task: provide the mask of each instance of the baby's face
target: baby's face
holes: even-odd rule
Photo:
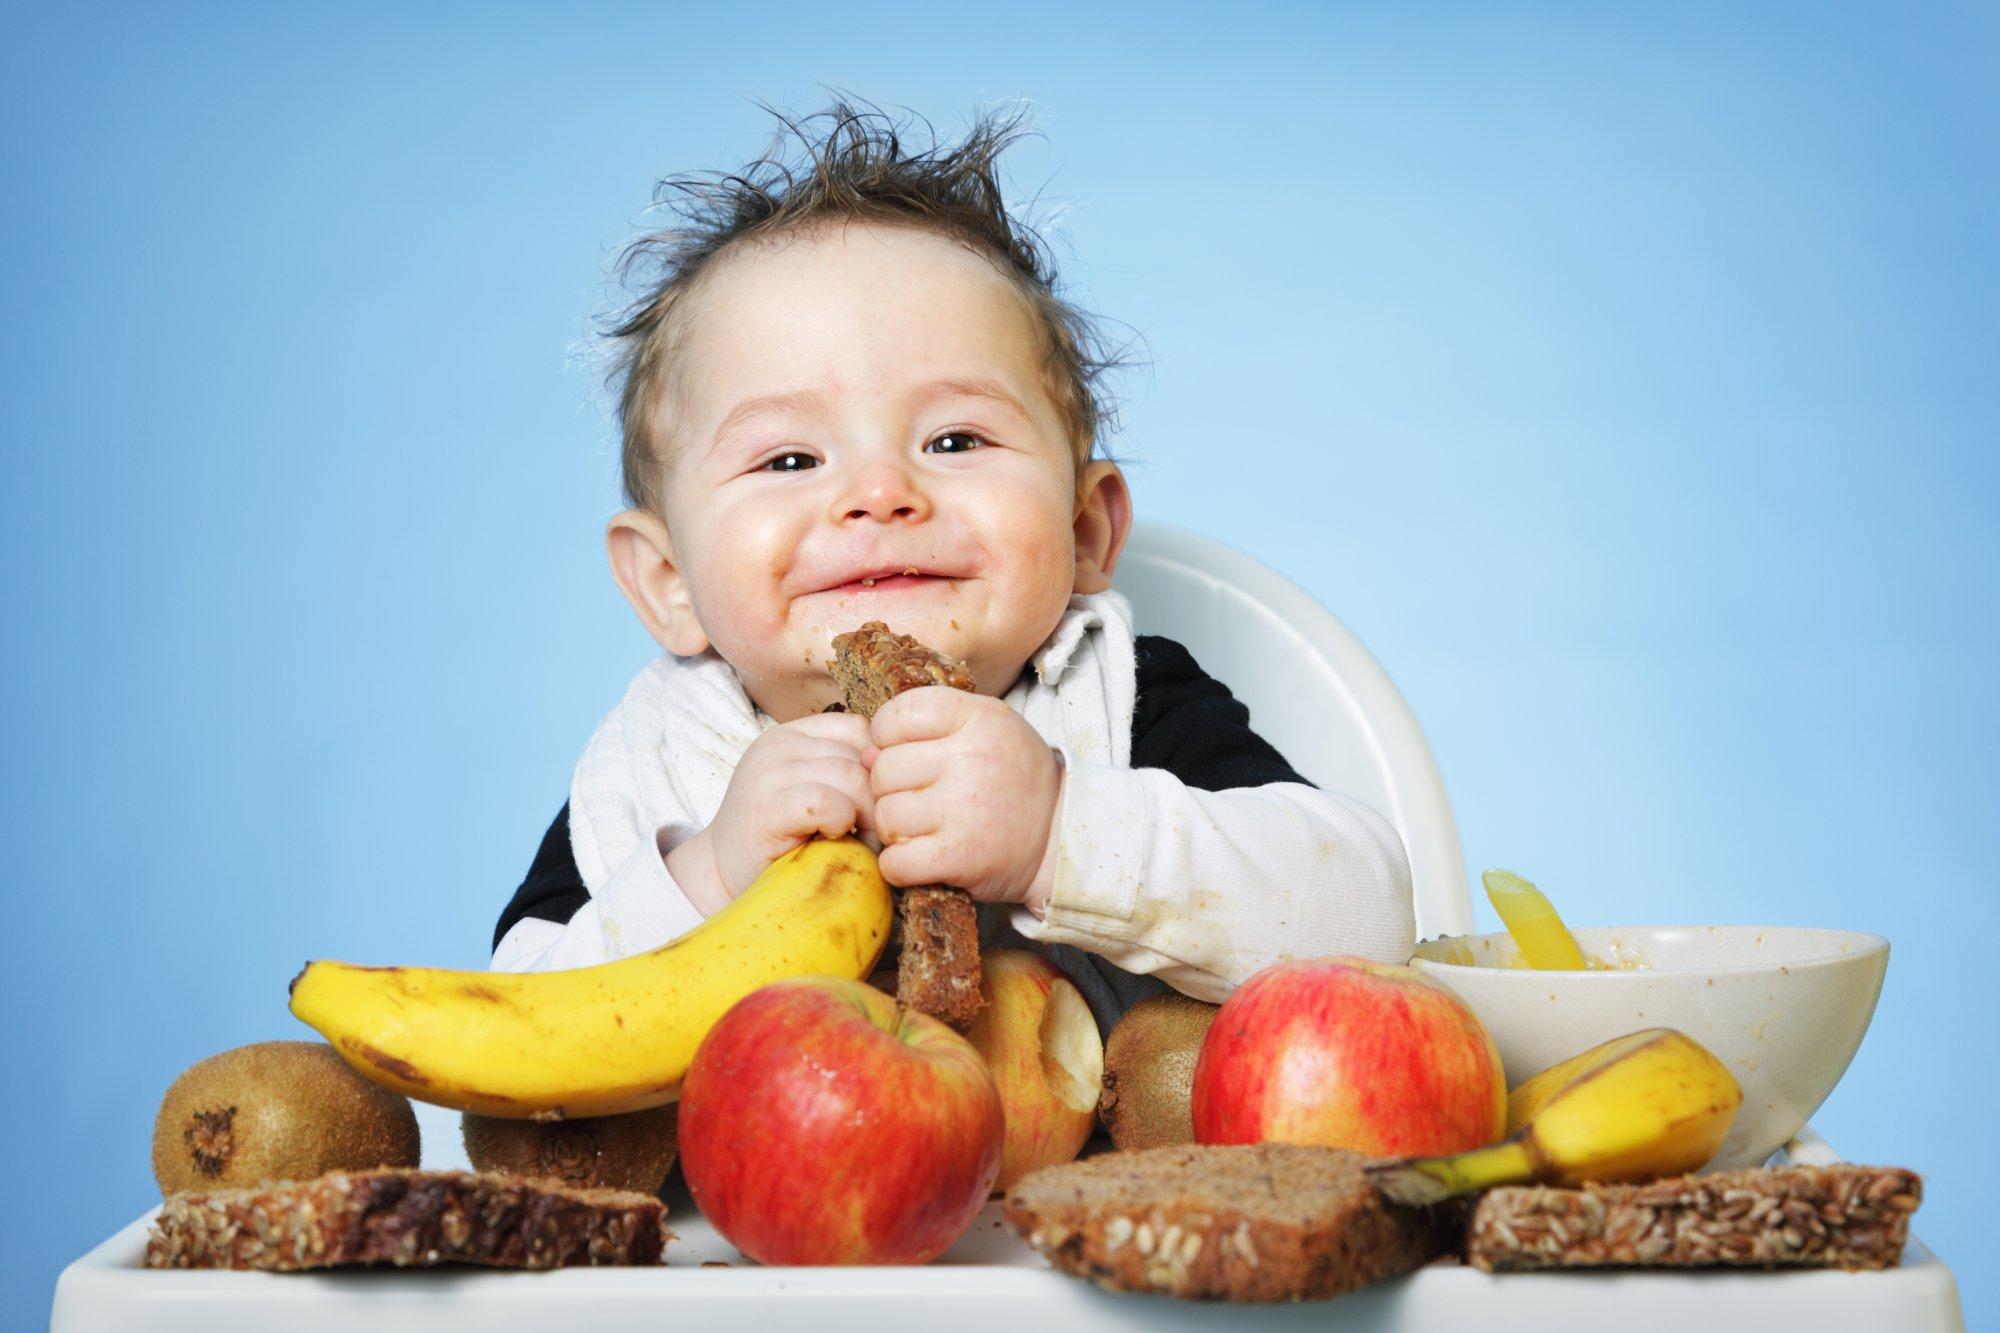
[[[982,692],[1003,693],[1059,620],[1078,581],[1079,477],[1058,411],[1040,384],[1038,337],[1025,303],[984,261],[948,240],[915,230],[850,224],[731,253],[697,298],[678,394],[669,394],[670,442],[663,483],[667,539],[700,635],[736,668],[757,705],[781,721],[819,710],[836,696],[827,668],[831,636],[874,619],[968,663]],[[675,652],[698,650],[692,638],[662,639]]]

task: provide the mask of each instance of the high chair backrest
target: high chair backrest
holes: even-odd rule
[[[1364,800],[1400,831],[1410,859],[1419,937],[1471,933],[1473,921],[1459,841],[1444,783],[1414,715],[1380,666],[1353,634],[1306,591],[1255,559],[1210,538],[1172,525],[1139,520],[1117,567],[1113,583],[1133,604],[1138,632],[1165,635],[1186,645],[1201,665],[1249,706],[1253,726],[1314,784]]]

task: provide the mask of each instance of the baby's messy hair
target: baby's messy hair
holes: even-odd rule
[[[907,128],[864,99],[839,96],[823,111],[796,119],[759,102],[781,124],[760,158],[739,170],[680,173],[658,182],[654,205],[678,217],[678,224],[642,235],[627,245],[616,264],[617,277],[636,298],[616,315],[607,336],[614,350],[609,380],[617,388],[623,491],[630,506],[659,512],[660,412],[689,321],[674,314],[722,252],[740,239],[767,238],[828,222],[867,221],[916,227],[956,240],[989,259],[1026,299],[1045,336],[1042,370],[1046,390],[1063,418],[1079,471],[1115,427],[1115,407],[1100,386],[1105,373],[1130,362],[1106,348],[1094,318],[1060,294],[1055,267],[1041,236],[1006,209],[995,170],[999,154],[1029,132],[1026,107],[982,112],[956,146],[941,146],[927,120],[928,148],[904,144]],[[794,142],[803,153],[788,159],[786,148]]]

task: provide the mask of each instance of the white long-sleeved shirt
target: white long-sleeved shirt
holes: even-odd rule
[[[1141,639],[1130,767],[1082,757],[1059,744],[1065,762],[1053,887],[1043,915],[1018,906],[984,916],[1006,939],[1061,956],[1069,946],[1091,956],[1125,1004],[1136,996],[1120,979],[1149,975],[1195,998],[1218,1002],[1255,971],[1284,958],[1346,953],[1401,964],[1414,947],[1415,927],[1409,868],[1401,840],[1385,819],[1360,801],[1307,785],[1248,725],[1247,711],[1170,639]],[[692,820],[659,826],[566,922],[523,915],[504,932],[492,959],[498,970],[548,970],[589,965],[647,950],[691,930],[703,918],[666,871],[666,854],[704,825]],[[1104,1022],[1102,987],[1085,987]]]

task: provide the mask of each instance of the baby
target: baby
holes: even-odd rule
[[[1102,1026],[1165,985],[1211,1002],[1280,957],[1345,953],[1402,963],[1415,941],[1408,863],[1396,831],[1362,803],[1314,788],[1248,726],[1248,712],[1175,641],[1136,633],[1111,579],[1132,524],[1132,500],[1120,468],[1095,453],[1105,413],[1095,385],[1105,367],[1087,318],[1061,299],[1040,242],[1004,210],[994,160],[1020,133],[1018,119],[983,118],[955,148],[907,152],[894,126],[845,104],[787,127],[809,150],[801,167],[767,156],[739,173],[672,180],[687,226],[642,239],[629,253],[658,272],[619,328],[625,510],[610,521],[607,542],[613,578],[664,655],[643,671],[589,743],[561,811],[495,933],[494,968],[520,970],[585,966],[649,949],[689,930],[743,891],[771,860],[817,834],[873,833],[891,885],[953,884],[980,902],[982,942],[1049,954],[1082,988]],[[870,719],[824,710],[839,697],[828,668],[831,636],[873,620],[968,663],[978,693],[932,686],[902,693]]]

